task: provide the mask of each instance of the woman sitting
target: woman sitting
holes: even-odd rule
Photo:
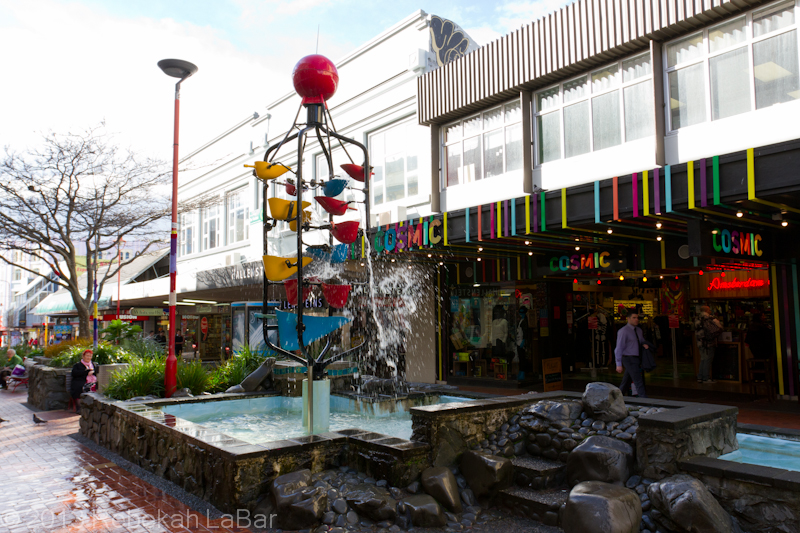
[[[70,393],[75,402],[76,412],[79,412],[80,406],[80,397],[83,392],[88,392],[96,390],[98,367],[92,361],[93,353],[91,349],[88,349],[83,352],[81,360],[72,367],[71,375],[72,377]]]

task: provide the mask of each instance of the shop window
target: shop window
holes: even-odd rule
[[[776,4],[709,28],[672,42],[665,47],[668,98],[669,102],[669,126],[672,131],[704,122],[722,119],[800,98],[800,74],[794,2]]]
[[[203,250],[207,250],[215,248],[221,245],[220,239],[221,211],[219,204],[203,209],[202,235],[203,243]]]
[[[590,73],[546,89],[535,95],[535,120],[537,164],[568,158],[612,147],[654,134],[654,118],[651,63],[649,52],[609,65]]]
[[[247,203],[245,195],[246,189],[243,188],[227,194],[227,202],[228,244],[232,244],[250,239],[249,238],[249,207]]]
[[[191,254],[195,252],[196,223],[196,214],[195,212],[180,214],[180,230],[179,234],[180,240],[180,255],[183,256]],[[128,254],[126,251],[126,260]]]
[[[407,121],[389,127],[369,135],[369,146],[371,161],[375,174],[372,180],[372,201],[373,205],[391,202],[418,195],[419,191],[419,163],[420,151],[417,141],[420,137],[417,133],[418,125],[413,121]]]
[[[444,153],[446,164],[446,186],[449,187],[495,177],[510,172],[521,170],[523,157],[521,115],[521,105],[518,100],[504,105],[498,106],[459,122],[445,126],[444,145]]]

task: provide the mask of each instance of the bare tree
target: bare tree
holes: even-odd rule
[[[95,280],[99,295],[105,283],[117,275],[118,270],[142,255],[164,246],[169,242],[170,195],[171,167],[163,161],[141,156],[116,146],[102,124],[77,133],[44,135],[41,147],[19,154],[6,147],[4,160],[0,164],[0,250],[21,251],[47,263],[52,271],[41,273],[0,255],[0,259],[31,274],[49,279],[70,292],[80,320],[79,335],[88,338]],[[92,262],[103,253],[117,250],[122,241],[141,243],[140,249],[123,261],[110,264],[96,275]],[[87,282],[83,288],[79,287],[80,260],[85,254]],[[208,200],[203,199],[181,206],[181,210],[195,209]]]

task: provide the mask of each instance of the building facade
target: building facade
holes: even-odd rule
[[[798,353],[797,250],[779,244],[796,238],[800,174],[794,168],[800,131],[794,116],[800,111],[800,77],[796,2],[749,3],[648,1],[600,3],[577,1],[418,79],[419,118],[437,142],[432,152],[432,211],[441,212],[447,231],[448,259],[441,268],[448,279],[441,296],[449,304],[441,322],[443,378],[466,383],[487,374],[520,382],[576,379],[613,368],[614,333],[632,307],[645,312],[647,332],[659,346],[660,366],[655,375],[683,387],[695,387],[698,356],[691,323],[701,304],[709,304],[726,325],[712,374],[717,381],[735,382],[741,391],[760,379],[762,367],[770,369],[769,387],[779,394],[794,397],[798,392]],[[498,350],[493,325],[499,319],[509,326]]]

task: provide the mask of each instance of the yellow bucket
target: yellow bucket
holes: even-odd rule
[[[267,279],[274,282],[281,281],[291,276],[297,272],[297,266],[290,266],[297,262],[297,258],[288,258],[264,255],[263,262]],[[312,262],[313,258],[309,257],[302,257],[302,262],[303,268]]]
[[[297,201],[291,201],[278,198],[270,198],[268,201],[270,213],[273,219],[282,220],[286,220],[291,217],[294,218],[297,213]],[[302,209],[304,210],[312,204],[304,201],[302,204]]]
[[[256,161],[253,166],[245,164],[244,167],[249,168],[255,168],[256,177],[267,181],[275,179],[290,170],[288,167],[278,163],[271,163],[263,161]]]

